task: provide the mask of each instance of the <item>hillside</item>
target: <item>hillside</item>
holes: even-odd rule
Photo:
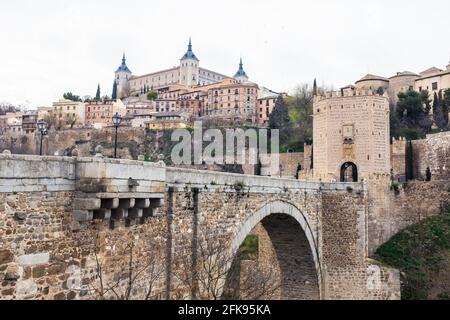
[[[436,217],[430,218],[421,222],[402,231],[381,247],[376,253],[377,259],[398,269],[401,271],[402,291],[402,300],[450,299],[450,209],[448,212]]]

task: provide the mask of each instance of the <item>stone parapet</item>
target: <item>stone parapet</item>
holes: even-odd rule
[[[0,193],[37,192],[58,192],[69,191],[74,192],[75,198],[73,205],[73,216],[76,221],[83,222],[95,219],[109,219],[118,220],[131,218],[135,219],[153,216],[153,209],[163,206],[165,187],[165,167],[153,163],[105,158],[101,157],[91,158],[47,157],[15,155],[0,155]]]
[[[287,189],[291,191],[299,190],[344,191],[349,191],[362,192],[366,190],[364,184],[360,183],[328,183],[308,181],[302,181],[291,179],[268,177],[216,172],[187,169],[167,168],[166,177],[166,181],[167,185],[182,188],[187,186],[199,188],[207,187],[213,189],[219,188],[244,190],[251,192],[275,193]]]

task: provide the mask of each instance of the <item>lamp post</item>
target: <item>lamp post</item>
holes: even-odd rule
[[[40,156],[42,156],[43,138],[44,136],[48,135],[48,125],[45,121],[41,119],[37,124],[39,130],[41,134],[40,145]]]
[[[118,131],[118,127],[119,127],[122,120],[122,118],[117,112],[112,118],[113,124],[115,128],[115,141],[114,154],[114,158],[117,158],[117,143]]]

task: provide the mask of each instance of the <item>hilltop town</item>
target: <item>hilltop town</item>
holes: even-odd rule
[[[180,60],[180,66],[142,75],[134,75],[127,65],[125,53],[119,68],[115,71],[111,94],[102,95],[99,85],[95,98],[86,98],[83,102],[80,97],[70,92],[65,93],[61,100],[53,102],[50,106],[39,107],[35,110],[17,110],[11,105],[3,104],[0,116],[0,133],[12,135],[29,135],[35,133],[38,121],[42,119],[46,121],[50,129],[59,130],[87,128],[100,129],[113,126],[112,117],[118,113],[122,118],[122,126],[155,130],[183,128],[189,127],[194,120],[217,119],[233,123],[267,127],[278,96],[287,96],[286,93],[275,92],[262,85],[250,81],[241,58],[237,71],[233,77],[203,68],[193,49],[190,39],[187,50]],[[443,69],[433,67],[418,73],[407,71],[400,72],[388,78],[369,74],[356,81],[354,85],[345,86],[339,90],[346,93],[361,89],[367,89],[387,94],[391,111],[397,107],[399,93],[410,91],[427,92],[429,97],[428,106],[433,105],[435,98],[442,100],[446,90],[450,88],[450,64]]]

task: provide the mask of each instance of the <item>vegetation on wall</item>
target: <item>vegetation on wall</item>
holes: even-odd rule
[[[287,152],[288,150],[294,152],[303,152],[304,144],[312,142],[312,130],[313,120],[312,115],[313,105],[313,89],[306,84],[297,87],[294,91],[293,95],[282,98],[281,95],[278,99],[269,120],[269,127],[272,129],[280,129],[280,152]]]
[[[258,236],[254,235],[248,235],[241,246],[239,250],[239,252],[241,260],[256,260],[258,257],[259,243]]]
[[[450,269],[449,261],[447,257],[450,257],[450,209],[447,213],[434,217],[428,219],[408,228],[394,236],[391,240],[378,249],[376,253],[377,259],[398,269],[401,271],[402,291],[402,299],[407,300],[422,300],[430,298],[430,292],[436,282],[435,278],[440,273],[448,273]],[[450,283],[447,283],[447,291],[440,292],[436,294],[436,298],[448,299],[450,295]]]
[[[448,130],[449,126],[449,119],[448,114],[450,107],[450,89],[443,91],[435,92],[432,97],[426,89],[420,92],[411,90],[397,94],[399,99],[396,107],[395,112],[391,112],[390,124],[391,128],[391,135],[395,137],[402,136],[409,140],[422,139],[427,134]],[[432,129],[434,124],[437,129]]]

